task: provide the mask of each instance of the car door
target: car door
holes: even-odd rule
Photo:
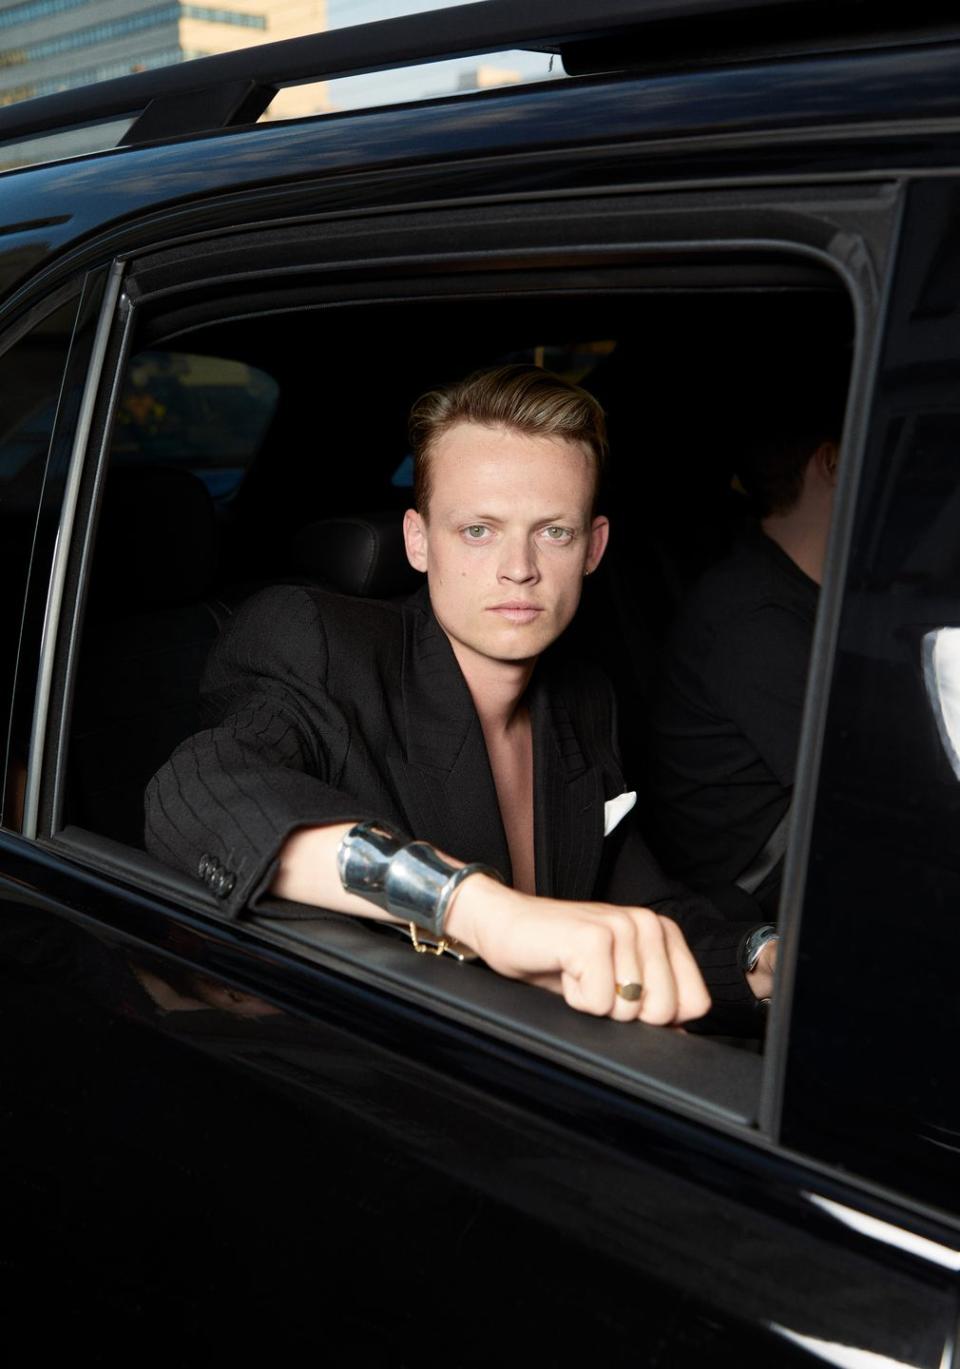
[[[782,1098],[783,1136],[792,1144],[936,1207],[956,1191],[958,1118],[950,1048],[957,1008],[949,974],[956,945],[957,872],[955,867],[957,804],[951,659],[937,653],[952,643],[958,608],[954,521],[957,502],[954,377],[957,354],[955,290],[957,199],[951,180],[932,177],[911,184],[889,300],[856,504],[848,500],[843,516],[850,531],[843,597],[836,600],[838,647],[822,737],[809,737],[808,760],[821,756],[818,803],[810,821],[804,916],[798,926],[790,1030]]]
[[[326,1350],[335,1335],[408,1364],[485,1362],[507,1344],[532,1346],[548,1364],[590,1352],[640,1353],[648,1364],[690,1365],[724,1349],[744,1364],[853,1363],[862,1351],[892,1363],[940,1366],[956,1322],[955,1245],[943,1199],[882,1181],[858,1159],[865,1135],[849,1105],[842,1110],[849,1148],[827,1150],[798,1126],[811,1087],[797,1071],[823,1056],[800,1052],[810,1010],[785,994],[768,1058],[708,1039],[575,1018],[557,1001],[472,968],[422,961],[396,942],[330,914],[227,922],[198,881],[152,864],[142,851],[67,821],[71,708],[113,426],[138,310],[177,290],[203,327],[250,305],[264,243],[242,236],[201,250],[151,241],[83,282],[81,299],[95,299],[65,363],[74,407],[54,426],[49,467],[63,454],[60,482],[45,489],[58,529],[32,552],[26,617],[35,647],[21,650],[8,771],[23,766],[23,813],[12,807],[2,835],[5,1010],[18,1050],[8,1062],[10,1237],[17,1240],[16,1291],[24,1301],[53,1268],[78,1328],[106,1327],[113,1343],[147,1335],[154,1348]],[[811,256],[843,275],[860,311],[846,521],[839,521],[808,729],[823,729],[837,616],[848,599],[847,557],[874,388],[885,292],[903,199],[899,186],[868,187],[706,195],[608,205],[603,244],[578,238],[593,201],[551,218],[492,203],[359,225],[353,218],[309,236],[296,223],[271,225],[317,309],[406,295],[457,305],[512,293],[566,304],[573,295],[663,287],[662,263],[685,288],[721,281],[719,259],[751,274],[756,238],[765,237],[762,268],[804,270]],[[791,937],[809,935],[803,880],[822,847],[793,844]],[[814,744],[795,821],[801,840],[824,794]],[[440,243],[459,247],[437,284]],[[616,277],[598,247],[616,248]]]

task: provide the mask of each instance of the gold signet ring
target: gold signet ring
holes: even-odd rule
[[[643,989],[642,984],[637,982],[629,982],[624,984],[616,983],[615,987],[617,995],[628,1001],[637,1001],[641,996]]]

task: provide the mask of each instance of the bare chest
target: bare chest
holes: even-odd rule
[[[516,725],[506,737],[487,737],[487,748],[512,865],[514,887],[524,892],[535,893],[535,872],[533,818],[533,765],[531,728],[528,717]]]

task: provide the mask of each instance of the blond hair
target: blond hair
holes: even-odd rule
[[[503,427],[534,436],[554,437],[585,446],[594,461],[596,492],[608,446],[603,408],[591,394],[546,370],[531,365],[513,364],[476,372],[463,381],[426,393],[414,404],[410,415],[409,432],[414,461],[414,503],[418,512],[425,516],[431,491],[430,458],[434,444],[441,435],[458,423],[470,422],[489,427]]]

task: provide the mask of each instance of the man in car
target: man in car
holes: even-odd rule
[[[400,606],[287,586],[267,590],[244,607],[213,653],[204,683],[217,723],[183,744],[147,788],[147,844],[157,856],[197,873],[237,914],[267,894],[357,915],[408,923],[413,945],[472,950],[497,972],[558,991],[573,1008],[622,1020],[674,1025],[701,1017],[713,999],[729,1008],[747,1007],[770,992],[773,974],[769,947],[746,974],[742,951],[758,919],[731,926],[708,902],[665,879],[638,832],[617,755],[611,687],[595,670],[552,649],[576,611],[583,582],[605,553],[609,522],[594,511],[605,440],[603,413],[590,395],[534,367],[510,365],[421,398],[411,416],[416,505],[403,518],[407,556],[428,583]]]
[[[833,506],[844,403],[842,387],[828,378],[800,394],[783,385],[769,393],[751,420],[762,435],[740,453],[739,478],[759,514],[759,523],[738,540],[730,554],[702,577],[686,602],[675,625],[663,667],[655,731],[655,848],[665,867],[680,880],[705,892],[733,918],[758,904],[770,918],[776,915],[812,637]]]

